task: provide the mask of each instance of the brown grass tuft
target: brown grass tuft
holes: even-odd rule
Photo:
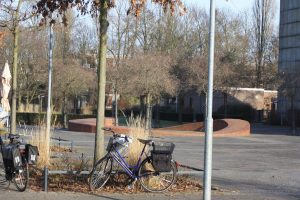
[[[31,144],[38,147],[39,153],[38,161],[37,166],[40,167],[49,166],[50,164],[50,159],[51,153],[50,149],[47,148],[48,144],[51,146],[51,139],[49,138],[46,138],[45,134],[46,130],[46,127],[41,125],[38,128],[33,130],[32,138],[30,142],[30,144]],[[50,133],[50,137],[51,137],[52,133],[52,130]]]
[[[137,161],[144,146],[144,145],[137,140],[138,138],[143,139],[148,139],[149,137],[149,131],[145,129],[145,120],[141,117],[140,116],[136,117],[131,116],[129,119],[128,125],[129,129],[129,136],[133,138],[133,141],[131,145],[130,143],[128,155],[128,160],[129,164],[133,165],[136,164]]]

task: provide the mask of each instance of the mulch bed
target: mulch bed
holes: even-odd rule
[[[72,192],[89,193],[93,193],[89,189],[87,180],[87,176],[65,175],[49,175],[48,191],[61,192]],[[128,179],[125,174],[117,175],[111,177],[104,187],[100,190],[95,193],[108,192],[115,193],[113,192],[122,193],[135,194],[142,193],[146,192],[140,185],[138,181],[136,182],[135,186],[132,190],[128,187],[129,183]],[[187,176],[178,176],[177,180],[173,186],[169,190],[169,192],[196,192],[202,190],[202,185],[200,184],[200,180],[198,181],[192,179]],[[30,188],[34,191],[43,191],[44,179],[42,173],[38,172],[32,172],[30,179]]]

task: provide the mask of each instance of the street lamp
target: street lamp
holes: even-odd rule
[[[210,200],[211,198],[211,188],[212,166],[212,154],[213,132],[213,122],[212,113],[213,91],[213,78],[214,64],[214,60],[215,26],[215,0],[210,0],[210,21],[209,44],[209,48],[208,71],[208,76],[207,109],[205,123],[205,147],[204,170],[204,174],[203,183],[204,187],[203,198],[205,200]]]
[[[51,119],[51,97],[52,79],[53,61],[53,44],[54,40],[53,31],[53,24],[54,23],[50,22],[49,33],[49,40],[48,65],[48,94],[47,111],[46,130],[46,147],[47,153],[46,157],[50,153],[49,148],[50,150],[50,142],[49,144],[50,138]]]

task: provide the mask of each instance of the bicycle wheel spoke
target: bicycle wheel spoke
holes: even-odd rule
[[[151,192],[161,192],[166,190],[170,187],[171,187],[175,180],[176,172],[176,167],[174,163],[172,162],[171,172],[161,172],[153,170],[151,169],[154,169],[151,163],[151,161],[143,161],[140,168],[139,172],[139,176],[142,187],[147,190]]]
[[[19,191],[25,191],[25,189],[26,189],[29,177],[28,166],[26,163],[24,166],[22,166],[18,171],[17,169],[15,176],[14,174],[13,182]]]
[[[112,163],[111,158],[106,157],[97,163],[92,172],[90,176],[89,185],[90,189],[93,190],[98,189],[103,187],[107,181],[109,179],[112,168]]]

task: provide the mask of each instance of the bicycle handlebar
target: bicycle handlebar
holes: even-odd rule
[[[126,141],[129,142],[128,138],[129,138],[133,139],[131,137],[127,136],[122,136],[116,133],[115,134],[115,130],[114,132],[112,128],[107,128],[103,127],[102,130],[111,132],[112,134],[113,132],[113,137],[116,138],[117,137],[121,138],[125,138]]]

